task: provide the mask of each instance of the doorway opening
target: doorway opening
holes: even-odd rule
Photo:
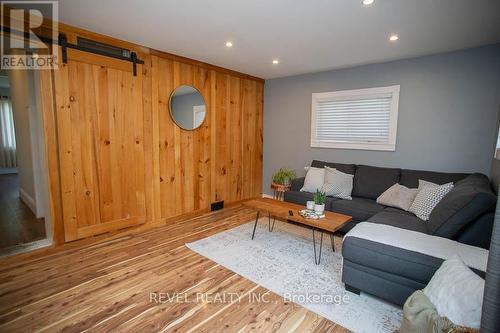
[[[38,76],[35,70],[11,70],[9,71],[0,71],[0,219],[0,256],[15,254],[51,244],[50,217],[48,213],[48,198],[42,116],[39,102],[38,89]]]

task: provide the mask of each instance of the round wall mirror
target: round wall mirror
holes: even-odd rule
[[[192,130],[200,127],[204,120],[206,115],[206,105],[203,97],[199,91],[193,87],[185,85],[183,85],[176,88],[171,95],[169,104],[171,117],[178,126],[186,130]]]

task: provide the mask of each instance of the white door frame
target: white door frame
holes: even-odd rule
[[[42,99],[40,94],[41,90],[40,83],[40,79],[38,71],[32,71],[33,75],[34,93],[36,109],[33,113],[35,117],[32,142],[35,141],[33,145],[33,165],[35,184],[35,192],[37,205],[37,216],[39,213],[44,217],[45,229],[47,239],[51,244],[53,241],[53,229],[50,211],[50,196],[48,184],[48,166],[46,157],[44,127],[44,123],[42,114],[43,110],[41,102]]]
[[[193,106],[193,128],[194,128],[198,127],[196,123],[196,115],[199,113],[206,113],[206,106],[204,105],[195,105],[197,106]]]

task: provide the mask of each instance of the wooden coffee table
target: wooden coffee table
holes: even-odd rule
[[[333,251],[335,251],[333,237],[336,232],[352,220],[351,216],[325,211],[325,217],[320,219],[306,219],[299,215],[299,211],[306,207],[299,205],[267,198],[252,199],[242,203],[244,205],[257,211],[255,222],[252,234],[252,240],[254,240],[257,223],[261,213],[268,215],[268,226],[269,232],[273,231],[276,218],[282,219],[284,221],[300,225],[312,229],[313,239],[313,246],[316,264],[320,264],[322,248],[323,233],[327,232],[330,236]],[[316,241],[315,232],[320,232],[320,242],[318,255],[316,249]],[[271,217],[273,217],[273,221],[271,225]]]

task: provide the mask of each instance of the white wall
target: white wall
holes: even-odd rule
[[[13,70],[9,72],[9,78],[11,98],[14,116],[14,121],[16,134],[17,156],[18,169],[20,189],[20,197],[38,217],[42,217],[43,213],[37,208],[36,191],[36,178],[35,171],[40,162],[36,160],[38,155],[36,123],[36,115],[37,111],[34,91],[33,72],[22,70]]]
[[[10,91],[8,79],[7,74],[6,72],[0,71],[0,95],[3,96],[10,96]],[[18,173],[17,168],[0,168],[0,174],[5,174]]]

